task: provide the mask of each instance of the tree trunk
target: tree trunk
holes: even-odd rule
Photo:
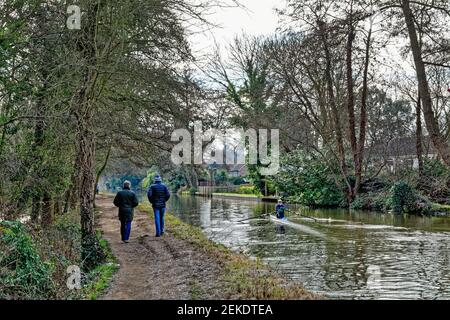
[[[80,196],[80,210],[81,220],[82,238],[87,239],[95,236],[94,223],[94,211],[93,207],[94,199],[94,167],[95,151],[94,136],[89,127],[91,126],[91,121],[85,118],[84,123],[79,134],[80,152],[83,156],[83,157],[80,169],[81,173]]]
[[[422,135],[421,108],[421,98],[419,93],[418,98],[416,104],[416,152],[418,160],[419,177],[423,177],[423,152],[422,139]]]
[[[353,43],[355,36],[354,31],[352,14],[350,13],[348,24],[348,31],[346,49],[346,71],[347,93],[347,102],[348,124],[348,128],[349,140],[353,158],[355,168],[357,167],[358,159],[357,153],[358,155],[357,145],[355,125],[355,106],[354,89],[354,85],[352,65]],[[352,194],[353,197],[353,191]]]
[[[41,210],[41,198],[38,196],[34,196],[32,197],[32,201],[31,218],[30,216],[31,221],[33,224],[37,224],[39,221],[40,214]]]
[[[81,161],[82,155],[79,150],[79,146],[77,146],[76,157],[75,161],[73,165],[73,173],[72,173],[70,186],[65,195],[65,200],[64,213],[66,213],[70,210],[76,209],[79,199],[80,181],[81,181],[79,168],[81,167]]]
[[[83,267],[86,271],[92,269],[98,262],[100,258],[101,252],[95,232],[94,223],[94,208],[95,156],[95,138],[93,122],[95,91],[98,76],[96,52],[97,13],[99,9],[99,2],[89,2],[78,44],[79,50],[82,57],[84,65],[84,71],[83,82],[78,93],[78,98],[74,113],[77,119],[77,140],[79,147],[78,152],[80,178],[80,188],[79,193],[81,224],[82,242],[82,253]]]
[[[402,8],[410,40],[410,43],[415,65],[416,73],[419,85],[419,90],[421,99],[424,118],[427,130],[434,147],[439,155],[447,166],[450,167],[450,147],[445,138],[440,131],[439,124],[433,110],[433,106],[424,62],[422,56],[422,51],[420,47],[414,22],[414,19],[409,0],[402,0]]]
[[[366,46],[365,51],[365,57],[363,79],[362,91],[361,98],[360,121],[359,128],[359,137],[357,153],[357,160],[355,168],[355,178],[356,176],[355,186],[353,192],[354,198],[358,193],[360,189],[362,181],[362,169],[364,158],[364,154],[366,134],[367,110],[368,83],[368,71],[370,63],[370,48],[372,31],[372,27],[371,25],[368,34]]]
[[[330,53],[326,36],[327,32],[325,29],[325,23],[322,21],[318,21],[318,25],[322,42],[324,49],[326,61],[326,69],[325,73],[327,88],[328,97],[331,109],[334,122],[336,145],[338,150],[338,154],[340,162],[340,168],[343,178],[346,183],[347,191],[347,195],[348,201],[350,201],[352,190],[351,186],[348,180],[345,153],[341,123],[339,112],[336,103],[333,86],[331,53]]]
[[[53,212],[55,217],[58,216],[60,216],[62,212],[62,201],[61,196],[57,196],[55,199],[54,203]]]
[[[71,187],[68,188],[70,189],[67,189],[64,195],[64,203],[63,214],[64,214],[68,213],[70,206],[70,201],[72,193],[71,191]]]
[[[182,166],[183,177],[184,177],[186,183],[186,187],[189,189],[193,187],[193,182],[192,184],[191,176],[189,172],[190,171],[187,165],[183,163],[181,166]]]
[[[45,193],[47,194],[44,194],[42,203],[41,224],[42,228],[46,228],[50,226],[52,223],[53,219],[52,200],[49,194]]]
[[[192,187],[197,188],[198,188],[198,175],[196,171],[195,165],[191,165],[191,179]]]
[[[44,120],[45,110],[44,101],[44,97],[46,89],[46,85],[44,81],[44,87],[39,91],[39,95],[36,103],[35,110],[36,121],[34,129],[34,142],[32,147],[33,157],[32,163],[35,182],[31,187],[33,190],[32,204],[31,221],[33,223],[37,223],[39,219],[39,216],[45,208],[41,207],[42,193],[40,183],[42,183],[41,165],[43,161],[42,148],[44,141],[44,133],[46,125]],[[43,76],[45,77],[45,73]]]
[[[94,208],[96,207],[95,202],[95,196],[98,184],[101,176],[105,169],[107,165],[109,160],[112,147],[113,146],[109,145],[107,153],[104,161],[101,167],[98,171],[96,175],[94,186],[94,202],[93,204]]]

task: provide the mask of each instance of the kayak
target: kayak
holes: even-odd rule
[[[275,223],[288,226],[298,230],[304,233],[323,238],[325,237],[325,235],[307,226],[289,221],[286,217],[280,219],[273,215],[269,215],[269,220],[273,221]]]

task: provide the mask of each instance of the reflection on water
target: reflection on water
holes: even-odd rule
[[[361,212],[349,212],[345,210],[301,210],[301,216],[295,213],[298,209],[292,205],[288,214],[289,221],[301,227],[297,228],[292,225],[281,225],[267,219],[261,219],[261,215],[273,212],[274,204],[243,200],[221,199],[209,199],[187,196],[175,197],[170,200],[169,210],[188,223],[201,227],[210,239],[224,244],[234,250],[260,257],[275,269],[291,278],[300,282],[308,289],[331,298],[382,299],[450,299],[450,219],[446,218],[389,215]],[[321,233],[325,237],[319,237],[307,232],[303,232],[301,226],[307,227]]]

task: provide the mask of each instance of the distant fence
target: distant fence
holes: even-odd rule
[[[232,193],[236,192],[239,188],[239,186],[236,186],[232,185],[230,186],[200,186],[199,185],[197,194],[199,195],[206,196],[212,196],[213,193]]]

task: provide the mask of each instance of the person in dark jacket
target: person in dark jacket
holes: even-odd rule
[[[124,243],[128,243],[131,231],[131,225],[133,220],[134,212],[134,208],[138,206],[139,202],[137,197],[135,193],[130,190],[132,184],[128,181],[125,181],[123,185],[123,190],[117,193],[113,202],[115,206],[119,208],[119,214],[118,214],[121,225],[121,238]]]
[[[167,187],[163,184],[160,176],[156,175],[154,179],[154,183],[149,188],[147,194],[149,202],[151,203],[153,208],[155,221],[156,233],[156,237],[159,237],[164,234],[164,219],[166,203],[170,197],[170,193]]]

